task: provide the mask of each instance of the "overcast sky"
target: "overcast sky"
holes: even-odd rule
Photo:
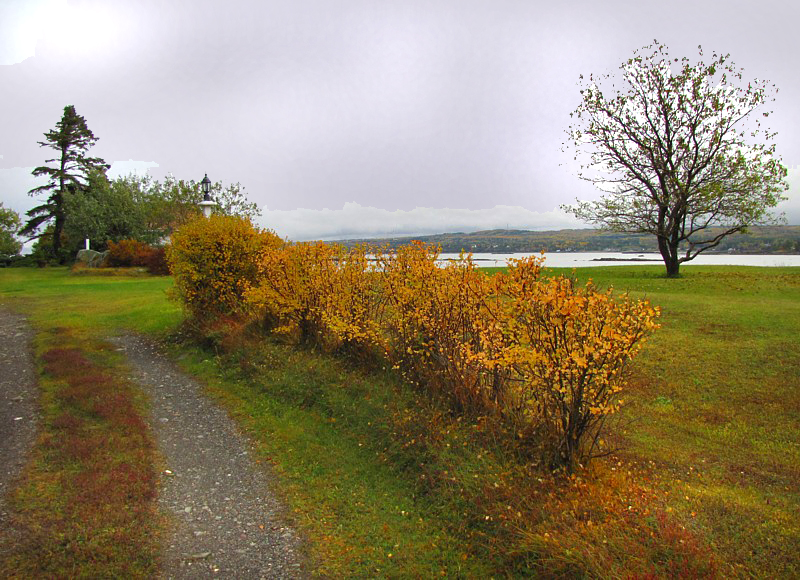
[[[111,175],[146,170],[159,179],[170,172],[178,178],[242,183],[249,197],[264,208],[262,223],[293,239],[304,239],[503,228],[557,229],[582,225],[558,210],[560,204],[598,196],[592,187],[580,181],[560,148],[571,112],[578,104],[578,75],[613,71],[636,50],[658,38],[674,57],[695,57],[700,44],[707,51],[727,52],[748,78],[767,78],[780,88],[768,125],[778,132],[777,147],[795,185],[783,207],[790,223],[800,224],[800,73],[800,2],[784,0],[569,1],[505,0],[186,0],[0,0],[0,200],[22,214],[38,202],[25,194],[35,183],[29,172],[50,155],[36,144],[59,121],[65,105],[73,104],[99,140],[91,153],[113,164]]]

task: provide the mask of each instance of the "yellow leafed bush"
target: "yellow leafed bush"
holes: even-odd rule
[[[306,345],[319,342],[323,331],[322,317],[328,306],[327,302],[332,294],[338,259],[341,249],[335,246],[319,242],[311,243],[290,244],[264,253],[256,265],[259,275],[258,284],[247,292],[247,301],[275,332],[297,336],[300,342]]]
[[[243,294],[257,281],[259,274],[258,265],[263,254],[271,249],[280,247],[284,244],[273,232],[256,229],[248,219],[232,216],[212,216],[208,219],[200,218],[189,222],[173,234],[167,255],[169,266],[175,281],[175,293],[192,317],[201,320],[221,314],[240,313],[244,307]]]
[[[214,217],[189,224],[175,235],[170,255],[179,295],[193,314],[249,311],[268,328],[305,345],[356,355],[362,362],[389,361],[407,380],[449,397],[458,411],[491,415],[506,423],[520,439],[539,449],[550,466],[570,468],[598,453],[599,435],[605,419],[619,409],[626,365],[640,348],[647,335],[657,327],[658,310],[643,302],[597,289],[591,282],[581,286],[568,277],[542,276],[543,257],[515,260],[505,272],[489,277],[477,270],[469,255],[443,266],[437,265],[438,247],[417,243],[396,249],[359,247],[350,249],[335,244],[313,243],[282,244],[273,233],[258,231],[246,219]]]
[[[369,357],[384,356],[388,348],[388,343],[384,332],[386,304],[387,302],[382,279],[378,273],[379,266],[371,257],[374,252],[364,245],[348,250],[340,249],[332,286],[333,291],[327,302],[327,307],[322,316],[322,323],[328,333],[330,343],[336,350],[363,360]]]
[[[381,280],[374,275],[375,264],[368,259],[368,250],[365,246],[348,250],[342,246],[316,242],[294,244],[272,249],[262,255],[258,267],[260,275],[258,284],[247,292],[247,301],[263,320],[266,326],[281,334],[295,337],[301,344],[335,350],[347,350],[355,354],[368,351],[386,350],[381,329],[383,295],[378,284]]]
[[[391,340],[391,347],[388,351],[393,363],[411,380],[445,392],[462,407],[482,411],[497,401],[491,382],[495,374],[487,380],[485,362],[473,354],[482,350],[480,333],[486,308],[485,302],[490,294],[491,279],[477,271],[472,261],[464,257],[443,267],[436,266],[437,248],[420,244],[414,244],[382,255],[380,272],[384,280],[383,286],[388,304],[387,331]]]
[[[549,464],[571,468],[574,461],[596,454],[600,430],[606,417],[619,409],[619,394],[625,386],[623,370],[642,346],[644,338],[657,327],[658,310],[645,301],[634,301],[627,296],[613,297],[611,290],[600,291],[590,282],[582,286],[569,277],[541,278],[532,283],[534,277],[525,273],[538,270],[538,265],[525,260],[513,263],[498,279],[504,298],[496,303],[496,317],[502,321],[502,346],[497,349],[497,362],[515,378],[509,408],[517,421],[536,435],[536,440],[543,443]]]

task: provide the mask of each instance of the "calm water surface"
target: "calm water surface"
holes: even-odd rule
[[[623,265],[644,265],[651,264],[664,266],[660,254],[636,254],[613,252],[593,252],[559,253],[555,252],[546,254],[545,266],[572,268]],[[754,266],[800,266],[800,255],[751,255],[729,254],[702,254],[693,260],[684,264],[685,266],[698,265],[731,265]],[[472,257],[478,267],[505,267],[509,258],[517,258],[539,254],[525,253],[503,254],[477,253]],[[443,254],[439,255],[441,260],[458,259],[458,254]],[[603,261],[611,257],[614,261]]]

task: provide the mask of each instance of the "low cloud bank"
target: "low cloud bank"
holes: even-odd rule
[[[321,239],[326,240],[406,236],[454,232],[466,232],[496,229],[553,230],[582,227],[586,226],[573,217],[559,210],[536,212],[517,206],[507,206],[499,205],[489,209],[476,210],[441,208],[417,208],[408,211],[400,210],[390,211],[349,202],[339,210],[322,209],[270,210],[265,207],[260,222],[262,226],[272,229],[280,236],[297,241]]]
[[[559,209],[542,212],[532,211],[522,207],[498,205],[492,208],[479,210],[419,207],[409,211],[399,210],[392,211],[348,202],[340,210],[320,209],[270,210],[264,206],[259,222],[262,226],[272,229],[281,237],[296,241],[350,239],[413,236],[453,232],[469,232],[497,229],[540,230],[555,230],[591,227]],[[800,170],[796,167],[789,169],[790,190],[785,194],[788,199],[776,208],[776,213],[783,213],[789,225],[800,225]]]
[[[558,209],[542,212],[532,211],[522,207],[499,205],[492,208],[479,210],[419,207],[409,211],[401,210],[391,211],[348,202],[340,210],[321,209],[270,210],[265,206],[259,222],[263,226],[274,230],[279,236],[297,241],[349,239],[410,236],[454,232],[470,232],[495,229],[543,230],[554,230],[589,227],[589,225]],[[779,204],[775,211],[784,214],[788,225],[800,225],[800,167],[794,166],[789,168],[788,177],[790,188],[785,194],[787,200]]]

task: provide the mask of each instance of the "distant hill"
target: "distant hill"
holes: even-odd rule
[[[345,240],[337,242],[349,246],[365,243],[383,245],[387,244],[393,247],[408,244],[415,240],[440,245],[443,253],[458,253],[462,250],[477,253],[552,252],[579,252],[602,251],[627,252],[657,252],[655,236],[640,234],[624,234],[592,229],[570,229],[555,231],[492,230],[469,233],[448,233],[424,236]],[[761,226],[751,228],[747,234],[737,234],[726,237],[714,251],[720,253],[763,254],[800,254],[800,226]]]

